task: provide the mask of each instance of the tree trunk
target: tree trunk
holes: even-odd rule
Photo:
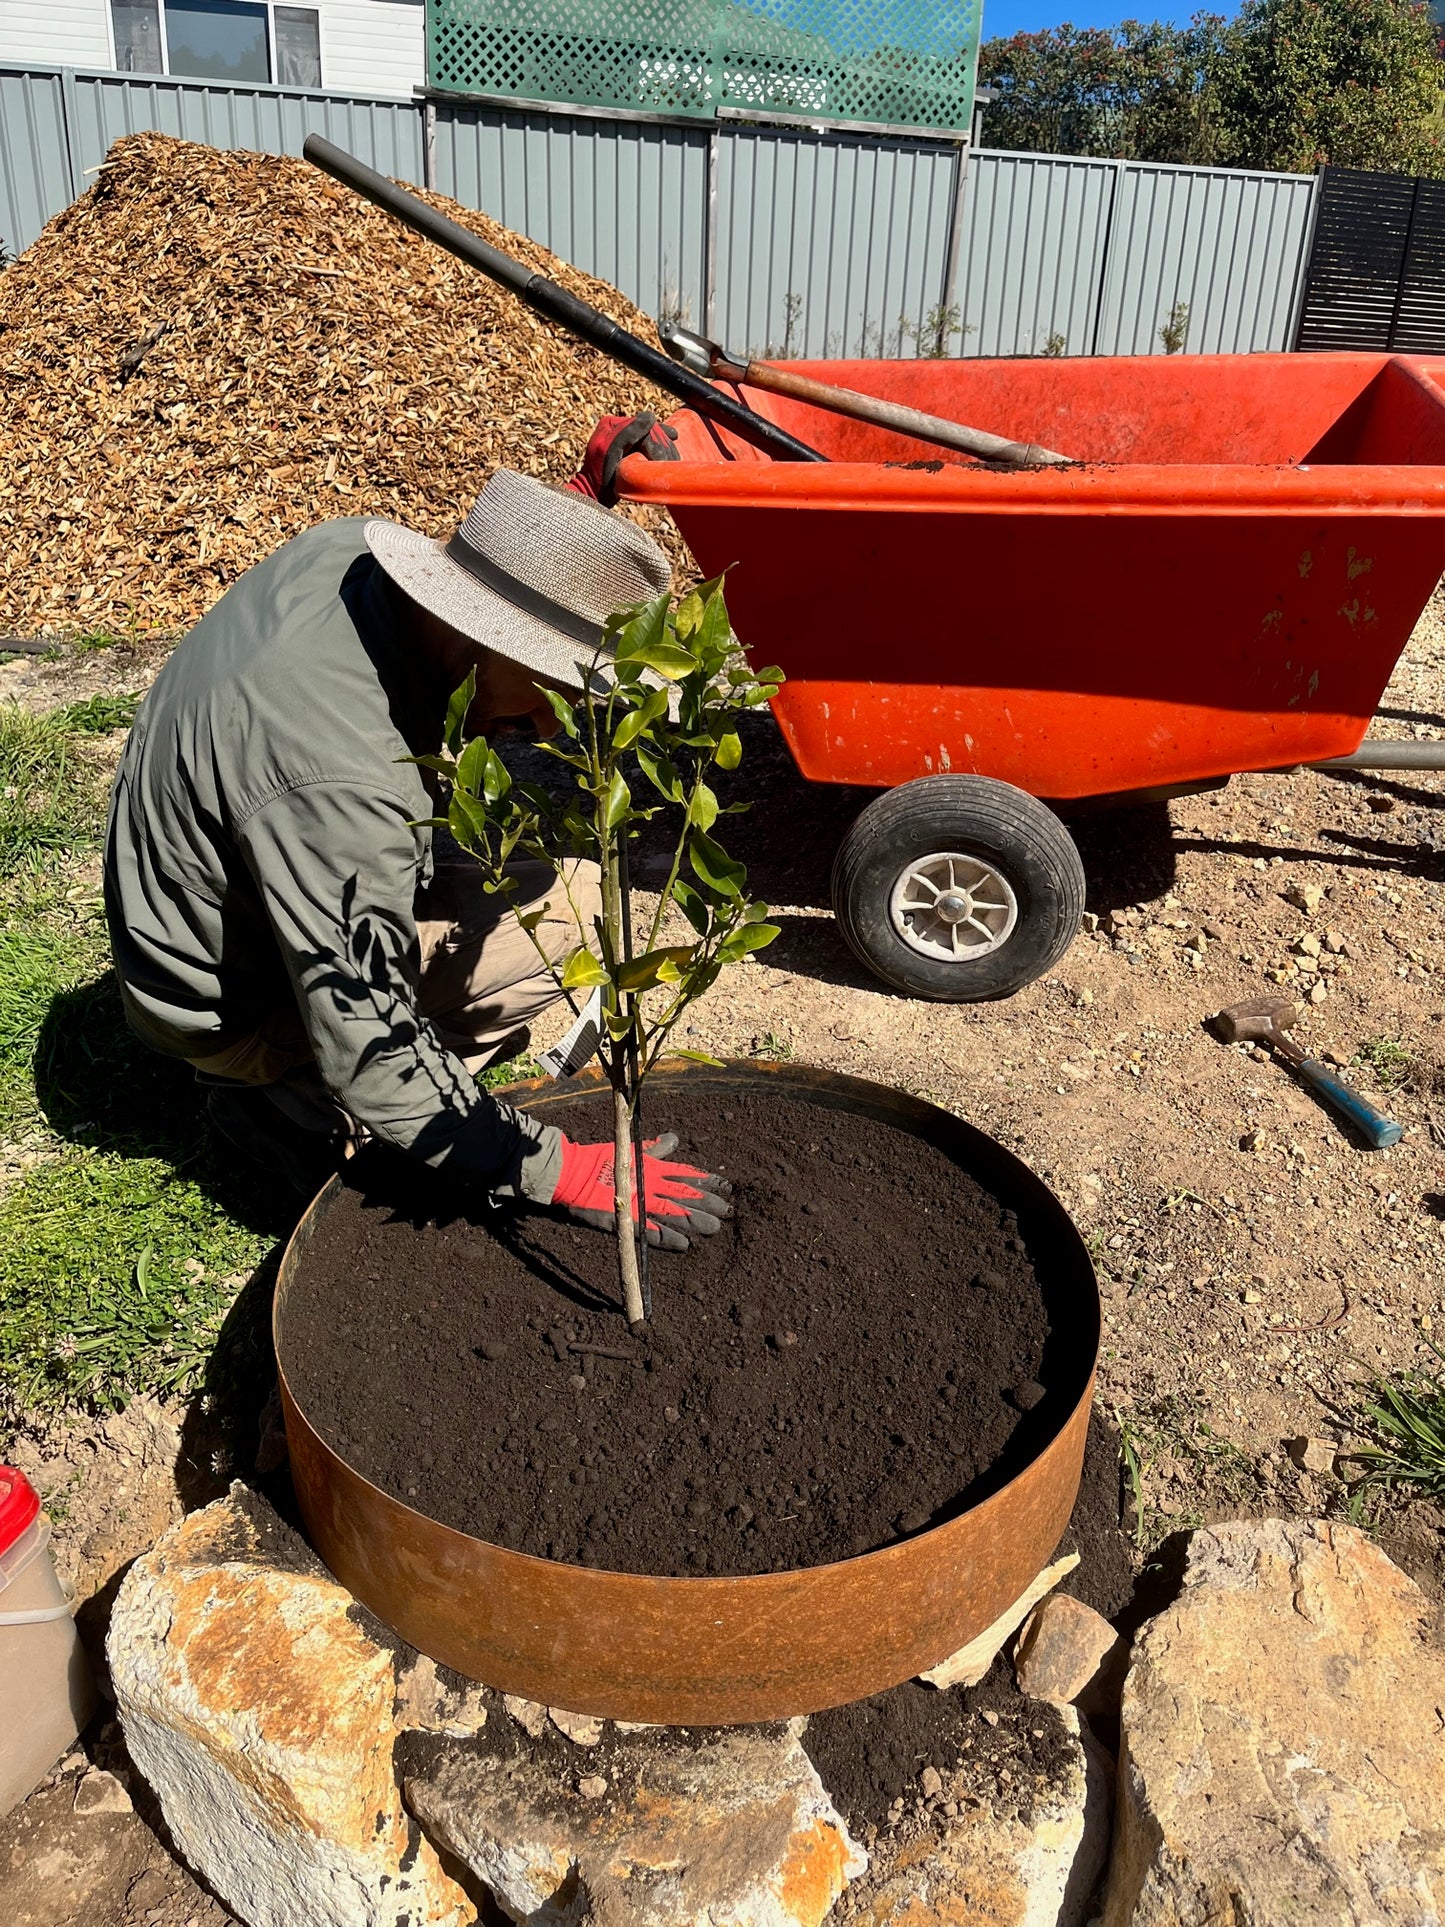
[[[633,1223],[634,1171],[630,1107],[626,1091],[614,1084],[614,1170],[616,1225],[620,1273],[626,1318],[631,1329],[637,1330],[644,1324],[644,1307],[638,1262],[637,1233]],[[639,1199],[639,1218],[645,1201]]]

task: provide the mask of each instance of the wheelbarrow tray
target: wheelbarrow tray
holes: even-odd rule
[[[680,462],[624,464],[623,494],[667,507],[707,575],[736,564],[727,589],[734,623],[755,666],[777,661],[789,677],[773,709],[802,774],[816,780],[885,787],[948,770],[1001,778],[1044,799],[1063,799],[1205,782],[1237,772],[1319,761],[1355,750],[1418,617],[1445,568],[1445,358],[1344,354],[798,363],[799,371],[1079,457],[1079,466],[1011,472],[983,468],[899,435],[748,389],[749,403],[830,457],[828,465],[773,462],[685,409],[674,415]]]

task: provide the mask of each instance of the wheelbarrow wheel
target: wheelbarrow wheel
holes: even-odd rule
[[[858,816],[837,852],[832,875],[832,901],[843,934],[857,957],[888,984],[910,995],[941,1001],[978,1001],[1009,996],[1042,975],[1065,953],[1077,931],[1084,904],[1085,880],[1077,848],[1058,817],[1029,794],[997,779],[943,774],[908,782],[880,796]]]

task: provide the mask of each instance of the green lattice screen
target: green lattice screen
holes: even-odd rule
[[[956,130],[969,127],[981,0],[761,0],[749,7],[725,0],[465,0],[427,0],[428,74],[432,87],[454,93],[712,118],[720,107],[848,122]]]

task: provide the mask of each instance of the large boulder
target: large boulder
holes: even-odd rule
[[[476,1914],[402,1805],[393,1764],[397,1686],[392,1650],[361,1625],[355,1602],[268,1507],[237,1485],[229,1496],[177,1524],[131,1568],[118,1594],[108,1640],[109,1663],[130,1755],[151,1784],[181,1853],[251,1927],[464,1927]]]
[[[1200,1927],[1205,1923],[1242,1922],[1259,1927],[1435,1927],[1445,1913],[1445,1665],[1427,1637],[1427,1606],[1420,1589],[1359,1531],[1329,1522],[1267,1520],[1230,1523],[1194,1534],[1180,1598],[1139,1633],[1123,1696],[1118,1825],[1104,1927]]]
[[[700,1736],[677,1729],[609,1730],[605,1741],[569,1746],[529,1732],[510,1745],[494,1720],[476,1748],[431,1748],[432,1759],[406,1778],[407,1800],[431,1836],[483,1881],[513,1918],[538,1927],[777,1927],[818,1927],[850,1878],[868,1863],[828,1800],[798,1740],[797,1725],[729,1730]]]

